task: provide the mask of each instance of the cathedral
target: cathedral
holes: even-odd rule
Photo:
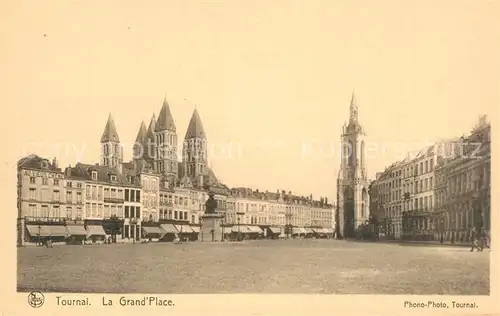
[[[113,119],[110,113],[101,140],[101,165],[116,168],[121,164],[140,173],[152,173],[161,175],[163,187],[180,187],[206,189],[219,189],[223,191],[230,191],[227,187],[218,181],[214,173],[208,165],[207,156],[207,140],[201,120],[196,108],[193,113],[185,135],[182,150],[182,159],[178,162],[178,137],[175,123],[168,102],[164,99],[162,107],[157,118],[153,115],[147,128],[145,123],[141,122],[133,148],[133,160],[129,163],[123,163],[123,152]]]
[[[367,178],[365,151],[364,131],[358,120],[358,107],[355,96],[353,91],[350,106],[350,114],[349,123],[344,125],[342,129],[341,141],[342,147],[340,168],[337,181],[337,209],[335,217],[337,235],[339,238],[348,237],[354,237],[359,226],[367,221],[369,217],[369,182]]]

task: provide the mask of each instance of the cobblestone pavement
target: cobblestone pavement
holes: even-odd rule
[[[404,246],[393,244],[360,243],[332,240],[264,240],[239,243],[186,243],[175,245],[171,243],[120,245],[63,246],[51,248],[18,248],[18,291],[35,290],[68,292],[143,293],[297,293],[370,294],[456,294],[489,295],[489,251],[470,253],[468,248],[450,247]]]

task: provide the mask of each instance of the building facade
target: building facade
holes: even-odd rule
[[[23,245],[37,242],[46,238],[65,240],[88,242],[137,242],[144,238],[146,232],[153,233],[158,230],[150,228],[156,226],[167,227],[182,227],[181,233],[198,233],[208,194],[213,193],[218,205],[216,212],[224,216],[224,226],[243,225],[251,227],[261,227],[265,235],[269,227],[278,228],[279,232],[293,234],[293,228],[321,228],[326,233],[333,234],[333,207],[324,197],[317,201],[309,197],[296,196],[283,190],[276,193],[262,192],[248,188],[230,189],[220,181],[208,165],[207,148],[207,139],[198,110],[194,110],[184,139],[181,160],[177,158],[178,147],[176,128],[168,103],[165,99],[157,119],[154,114],[147,129],[142,121],[133,148],[133,159],[129,162],[123,161],[123,151],[115,123],[110,113],[101,138],[101,153],[100,162],[95,164],[78,163],[63,170],[59,168],[55,159],[51,162],[44,158],[32,154],[18,161],[18,244]],[[162,232],[168,234],[179,231],[171,230]]]
[[[365,153],[365,133],[358,120],[358,106],[353,92],[350,107],[350,114],[349,123],[344,125],[342,130],[341,141],[342,146],[341,153],[341,162],[337,182],[337,211],[336,218],[338,237],[350,237],[355,236],[358,228],[368,220],[369,216],[369,193],[368,195],[369,183],[367,176]]]
[[[453,242],[464,242],[470,240],[472,228],[490,230],[491,224],[491,127],[484,115],[475,127],[467,137],[462,137],[454,146],[453,155],[440,159],[436,171],[438,181],[435,194],[437,211],[434,221],[437,228],[435,234],[437,239]]]
[[[483,117],[470,136],[442,141],[423,149],[416,155],[395,163],[378,173],[371,185],[371,196],[370,211],[377,217],[381,236],[393,239],[457,241],[465,242],[469,240],[471,227],[490,228],[490,189],[491,185],[490,146],[490,126]]]

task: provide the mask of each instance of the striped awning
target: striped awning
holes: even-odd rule
[[[85,236],[87,235],[87,231],[85,229],[83,225],[68,225],[67,227],[68,235],[75,236]]]
[[[247,226],[247,227],[249,231],[249,232],[254,233],[262,233],[262,229],[258,226]]]
[[[310,228],[304,228],[307,234],[312,234],[315,232]]]
[[[304,228],[300,227],[293,227],[292,232],[294,234],[305,234],[306,232],[306,230]]]
[[[162,230],[157,226],[142,226],[142,230],[145,234],[149,236],[158,235],[162,235],[164,234]]]
[[[276,227],[272,226],[270,227],[269,228],[269,229],[272,233],[279,234],[281,233],[281,229],[280,227]]]
[[[233,232],[248,233],[250,232],[248,228],[246,226],[240,225],[236,225],[231,228],[232,233]]]
[[[41,237],[66,237],[67,235],[67,231],[65,227],[66,226],[58,225],[26,225],[26,227],[29,233],[32,237],[40,236]]]
[[[177,232],[182,233],[192,233],[193,231],[189,225],[182,225],[176,224],[174,225],[177,230]]]
[[[177,233],[177,231],[173,224],[161,224],[160,227],[165,233],[175,233],[173,234]]]
[[[201,227],[197,226],[190,225],[190,229],[191,228],[193,232],[198,233],[200,232],[200,228]]]
[[[313,228],[313,230],[316,234],[320,234],[324,233],[324,229],[322,228]]]
[[[102,226],[94,225],[88,225],[86,231],[87,229],[87,235],[88,237],[95,236],[106,236],[106,234]]]

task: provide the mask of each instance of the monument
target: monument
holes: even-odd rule
[[[223,215],[216,213],[217,206],[217,202],[214,198],[214,194],[209,192],[209,197],[205,204],[205,211],[202,216],[201,235],[201,241],[222,241],[223,239],[221,226]]]

